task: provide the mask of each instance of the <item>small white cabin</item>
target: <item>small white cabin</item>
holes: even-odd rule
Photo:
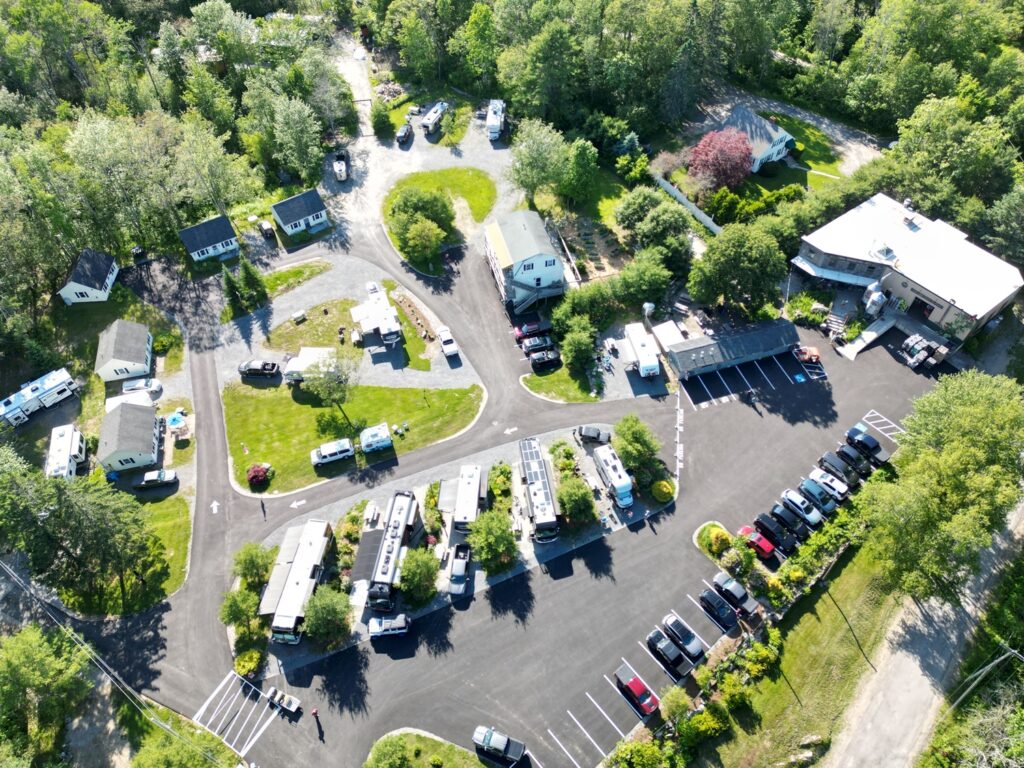
[[[75,266],[66,283],[58,292],[66,305],[74,304],[106,301],[118,274],[118,266],[113,256],[93,249],[86,248],[81,251]]]

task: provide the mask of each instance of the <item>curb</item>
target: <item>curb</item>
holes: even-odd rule
[[[571,406],[580,405],[589,405],[598,404],[604,402],[600,397],[592,401],[579,403],[555,399],[535,392],[531,390],[525,385],[525,379],[533,373],[525,373],[520,376],[518,380],[521,387],[530,395],[537,398],[554,404]]]

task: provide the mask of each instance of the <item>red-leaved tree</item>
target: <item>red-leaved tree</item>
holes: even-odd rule
[[[711,180],[713,189],[723,186],[730,188],[736,187],[749,175],[752,165],[752,153],[750,144],[746,134],[734,128],[706,133],[691,152],[689,171],[690,175],[702,176]]]

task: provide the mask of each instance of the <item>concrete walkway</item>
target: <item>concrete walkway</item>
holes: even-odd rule
[[[842,728],[822,764],[823,768],[860,768],[864,766],[911,767],[928,743],[936,720],[944,706],[946,690],[956,681],[962,652],[970,639],[987,592],[1003,564],[1020,553],[1024,531],[1024,504],[1012,514],[1007,528],[983,556],[979,576],[971,580],[964,592],[963,606],[951,606],[935,599],[920,603],[908,599],[901,613],[894,621],[873,662],[876,671],[863,678],[853,702],[847,711]]]
[[[888,315],[875,321],[863,331],[851,342],[839,348],[838,352],[843,356],[852,361],[864,349],[893,327],[896,323],[896,319]]]

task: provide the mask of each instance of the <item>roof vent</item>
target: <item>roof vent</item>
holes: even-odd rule
[[[903,199],[903,207],[909,210],[913,210],[913,206],[912,199],[909,197]]]

